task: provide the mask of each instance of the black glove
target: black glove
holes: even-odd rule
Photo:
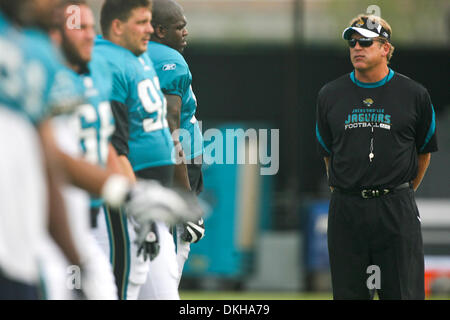
[[[190,222],[190,221],[183,224],[184,229],[180,237],[183,241],[191,243],[196,243],[204,237],[205,229],[204,222],[202,218],[195,222]]]
[[[139,227],[136,230],[137,236],[135,241],[138,247],[137,256],[139,257],[142,253],[145,262],[149,258],[152,262],[158,255],[160,250],[159,237],[157,226],[155,222],[151,222]]]

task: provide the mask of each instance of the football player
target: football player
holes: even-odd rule
[[[56,134],[60,146],[76,156],[76,149],[77,143],[70,143],[70,137],[79,137],[82,154],[85,160],[100,167],[107,167],[112,172],[124,174],[119,162],[116,152],[109,142],[111,135],[115,129],[109,102],[111,91],[111,83],[110,72],[107,64],[101,56],[92,56],[92,52],[95,34],[93,13],[84,0],[68,0],[65,4],[58,16],[66,18],[59,24],[61,32],[55,32],[55,37],[60,36],[61,47],[74,76],[81,88],[85,102],[76,109],[75,131],[79,135],[70,134],[70,120],[62,119],[54,123],[60,133]],[[71,189],[71,199],[73,203],[73,225],[77,226],[77,236],[85,241],[79,241],[85,269],[89,268],[90,281],[85,284],[92,286],[89,298],[100,299],[113,299],[116,295],[114,281],[109,264],[105,262],[89,231],[89,218],[80,222],[80,213],[90,213],[86,208],[77,212],[76,202],[79,208],[83,199],[75,200],[77,190]],[[177,201],[172,191],[163,188],[156,184],[150,188],[148,183],[144,184],[147,190],[153,193],[153,198],[157,196],[160,200],[154,203],[152,214],[162,210],[156,207],[165,201]],[[69,22],[72,12],[78,12],[80,25],[74,25]],[[127,221],[126,215],[122,214],[108,217],[112,221]],[[103,200],[96,199],[92,202],[94,211]],[[155,216],[156,220],[170,221],[168,214],[161,217]],[[71,10],[75,4],[76,11]],[[142,227],[138,220],[138,228]],[[147,201],[152,199],[146,196]],[[139,180],[138,184],[143,185]]]
[[[64,173],[68,177],[70,182],[97,195],[102,195],[105,200],[113,206],[117,206],[127,200],[127,212],[131,214],[137,222],[143,235],[148,233],[147,221],[150,217],[148,208],[158,206],[159,210],[152,210],[150,218],[168,221],[177,220],[182,212],[188,212],[187,203],[179,196],[155,183],[139,183],[132,187],[129,180],[123,175],[114,174],[111,170],[102,170],[99,166],[69,155],[61,150],[56,142],[52,126],[44,120],[48,106],[53,111],[70,110],[80,98],[77,91],[77,79],[58,63],[59,57],[55,51],[46,33],[52,21],[53,8],[57,7],[59,1],[47,0],[25,0],[10,13],[18,13],[16,21],[29,27],[21,31],[23,48],[22,52],[10,51],[11,55],[9,61],[5,58],[7,67],[11,71],[10,92],[6,92],[5,99],[14,94],[16,99],[10,105],[33,120],[41,123],[41,129],[45,154],[51,156],[50,168],[61,168]],[[64,249],[71,253],[69,261],[74,264],[80,265],[83,270],[90,270],[81,260],[76,249],[69,247],[72,243],[68,243]],[[61,228],[64,224],[50,223],[55,227],[54,234],[60,237],[70,239],[70,232]],[[14,87],[17,83],[17,73],[20,80],[29,86],[22,92],[28,92],[26,96],[20,95],[21,91]],[[86,282],[82,289],[90,289]],[[22,64],[21,57],[29,60]],[[62,215],[57,215],[58,220],[65,217]],[[25,18],[19,15],[25,12]],[[61,206],[61,200],[55,204]],[[16,40],[20,38],[13,34]],[[52,197],[57,192],[51,192]]]
[[[175,170],[174,183],[198,195],[203,189],[202,163],[203,143],[203,138],[196,116],[197,101],[192,89],[192,76],[188,65],[182,55],[187,43],[186,39],[188,32],[186,27],[187,23],[182,7],[176,2],[171,0],[154,0],[152,25],[155,31],[152,36],[147,52],[155,66],[160,82],[161,88],[167,100],[168,122],[177,150],[178,161]],[[161,244],[161,255],[151,262],[151,271],[146,284],[141,290],[140,299],[172,299],[177,296],[178,288],[184,264],[190,251],[190,243],[198,242],[204,236],[204,226],[203,219],[176,226],[175,236],[178,273],[176,279],[169,273],[166,265],[170,259],[163,259],[163,255],[174,255],[166,250],[173,250],[173,246]]]
[[[2,222],[0,226],[0,299],[32,299],[47,298],[41,285],[42,273],[42,266],[46,259],[41,250],[49,241],[49,234],[58,245],[72,264],[81,264],[80,258],[73,242],[57,180],[57,176],[52,155],[42,148],[42,142],[47,138],[45,120],[48,113],[49,84],[55,75],[56,56],[46,41],[37,33],[31,42],[17,26],[26,21],[24,5],[36,5],[37,3],[0,0],[0,7],[0,90],[0,105],[1,149],[8,153],[1,158],[0,201],[0,218]],[[59,269],[59,274],[63,274],[65,270]]]
[[[147,0],[106,0],[101,11],[101,25],[103,36],[96,41],[94,55],[103,56],[112,72],[112,87],[111,104],[116,126],[116,130],[112,138],[112,143],[119,155],[120,164],[128,173],[131,178],[156,179],[166,186],[171,187],[173,179],[175,158],[173,152],[174,146],[166,118],[166,99],[160,89],[159,80],[150,59],[145,54],[153,29],[151,25],[151,2]],[[115,213],[106,205],[108,234],[112,235],[110,245],[115,277],[118,285],[120,299],[137,299],[140,287],[145,282],[149,268],[148,256],[152,261],[159,253],[159,240],[172,238],[167,223],[154,224],[147,240],[143,256],[136,257],[136,248],[130,245],[134,237],[132,228],[126,220],[114,219]],[[172,263],[167,265],[177,275],[175,252],[172,257]],[[105,222],[99,221],[99,229],[105,229]]]

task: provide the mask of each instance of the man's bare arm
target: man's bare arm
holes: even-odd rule
[[[324,160],[326,169],[327,179],[329,179],[329,164],[330,158],[328,157],[324,157]],[[332,191],[335,189],[331,186],[330,185],[330,190]]]
[[[430,163],[431,155],[431,153],[426,153],[424,154],[419,154],[418,157],[418,167],[417,174],[415,178],[412,183],[413,183],[413,188],[415,192],[418,188],[423,179],[428,167]]]
[[[124,155],[119,155],[121,156],[117,156],[117,160],[120,166],[122,173],[123,174],[133,183],[137,182],[136,181],[136,177],[130,162],[129,163],[129,159]]]
[[[185,162],[185,156],[180,143],[178,129],[180,128],[181,108],[182,104],[181,97],[176,95],[165,95],[167,102],[167,118],[169,126],[170,131],[171,131],[175,147],[177,154],[177,163],[175,166],[174,178],[174,182],[178,185],[188,190],[191,190],[187,171],[187,167]]]
[[[116,174],[118,169],[104,168],[90,163],[80,158],[73,157],[63,152],[57,145],[54,138],[54,134],[50,124],[46,122],[42,135],[45,135],[45,147],[48,153],[52,154],[52,166],[59,168],[67,182],[76,186],[94,195],[103,197],[108,202],[116,204],[117,201],[121,201],[130,184],[133,180],[124,174]],[[112,190],[116,190],[119,194],[112,194],[108,191],[112,185],[117,186]]]
[[[127,177],[132,183],[136,183],[136,177],[133,170],[128,158],[124,155],[118,155],[116,150],[110,142],[109,146],[107,163],[107,167],[109,171],[115,173],[123,175]]]

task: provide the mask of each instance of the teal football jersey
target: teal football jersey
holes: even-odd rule
[[[62,62],[62,58],[51,42],[47,35],[37,30],[25,30],[20,32],[11,26],[5,17],[0,15],[0,52],[6,52],[0,60],[0,104],[18,111],[27,117],[34,123],[38,123],[57,107],[62,110],[80,101],[80,93],[74,90],[73,78],[68,73]]]
[[[0,62],[0,105],[4,107],[12,108],[17,110],[26,107],[24,99],[24,92],[26,92],[26,84],[24,80],[25,76],[25,59],[21,45],[23,45],[23,37],[9,22],[0,11],[0,51],[2,54]]]
[[[195,115],[197,107],[197,101],[194,93],[192,89],[192,75],[184,58],[179,52],[163,44],[157,43],[152,41],[149,44],[147,53],[153,62],[160,81],[161,89],[165,94],[176,95],[180,96],[182,100],[180,128],[185,130],[185,134],[180,130],[180,140],[187,159],[191,159],[203,154],[203,138],[202,133]]]
[[[94,58],[89,64],[89,72],[79,75],[77,75],[79,79],[79,84],[82,88],[85,102],[76,109],[77,116],[79,123],[80,141],[84,156],[88,162],[105,167],[108,155],[108,146],[111,136],[114,131],[114,119],[111,110],[110,103],[111,87],[112,83],[108,67],[103,60]]]
[[[78,84],[83,92],[84,103],[77,108],[76,113],[78,124],[78,129],[81,147],[85,160],[93,164],[105,167],[108,156],[108,146],[112,135],[114,131],[114,118],[111,111],[110,100],[112,81],[110,71],[106,62],[100,57],[94,56],[88,66],[88,72],[80,75],[73,73],[74,76],[78,78]],[[103,203],[102,199],[91,197],[91,207],[100,207]]]
[[[155,71],[153,64],[146,54],[137,57],[130,51],[98,36],[94,50],[94,54],[106,60],[112,74],[112,85],[111,100],[126,105],[128,114],[128,145],[129,149],[128,158],[135,172],[150,167],[162,166],[175,164],[174,146],[166,118],[167,102],[160,88],[159,80]]]

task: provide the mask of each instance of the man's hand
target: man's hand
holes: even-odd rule
[[[202,239],[204,237],[205,229],[204,222],[202,218],[201,218],[195,222],[191,222],[191,221],[184,223],[183,228],[184,226],[184,230],[180,237],[183,241],[191,243],[195,243]]]

